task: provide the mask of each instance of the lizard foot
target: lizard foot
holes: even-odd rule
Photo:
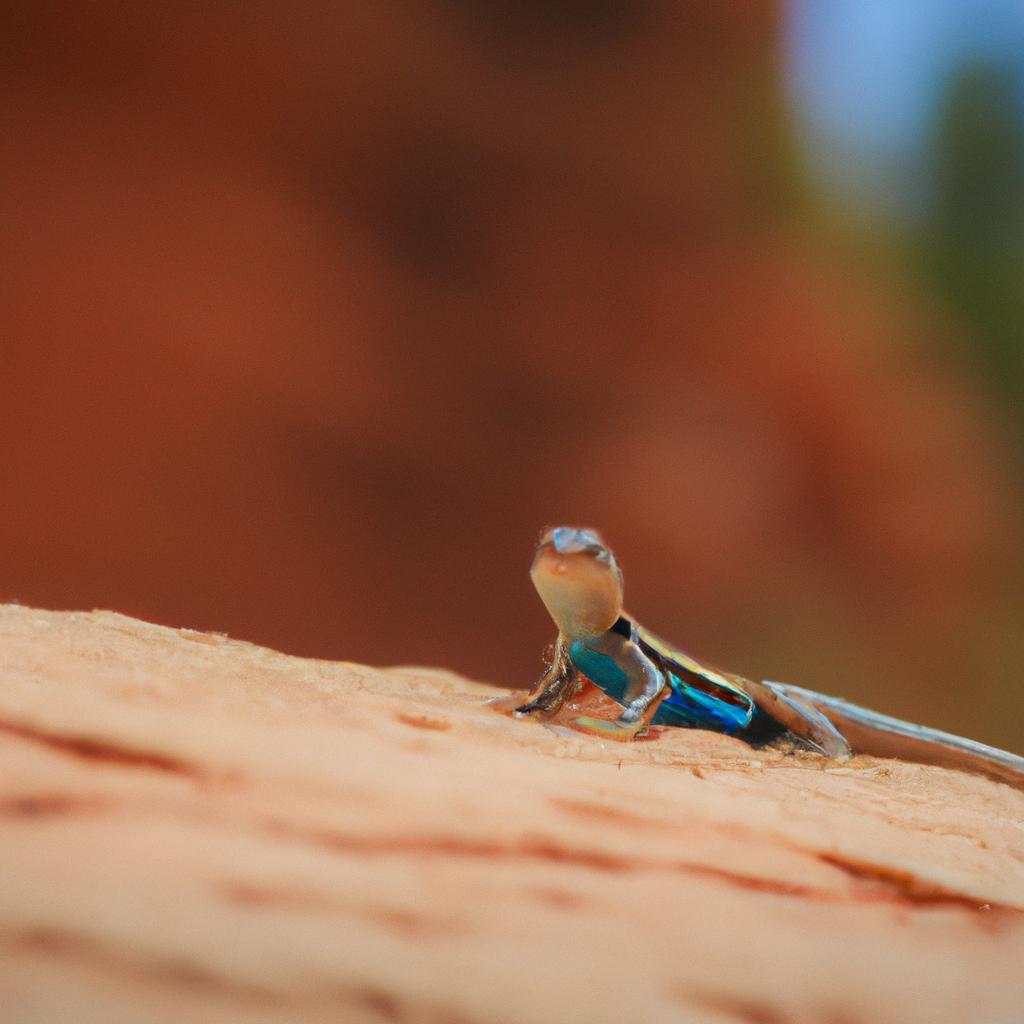
[[[497,712],[507,714],[518,712],[523,705],[524,697],[523,693],[519,692],[504,696],[499,696],[487,699],[484,703]]]

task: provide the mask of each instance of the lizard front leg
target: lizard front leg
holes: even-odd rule
[[[670,688],[663,672],[644,653],[631,637],[627,638],[610,631],[592,646],[592,650],[612,659],[627,681],[623,699],[624,709],[615,722],[586,717],[575,718],[571,724],[580,731],[619,741],[627,741],[647,730],[661,703],[669,694]]]
[[[545,717],[555,714],[579,687],[578,673],[569,655],[568,645],[564,638],[559,634],[551,663],[536,685],[527,702],[515,709],[517,714],[526,714],[539,713]]]

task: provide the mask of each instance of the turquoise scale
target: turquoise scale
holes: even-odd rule
[[[752,714],[750,709],[725,702],[707,693],[688,685],[674,673],[667,673],[672,691],[662,702],[651,723],[656,724],[713,730],[731,734],[741,731],[751,724]],[[581,672],[612,699],[622,704],[628,682],[628,676],[610,656],[588,649],[581,640],[571,642],[569,651],[572,661]]]

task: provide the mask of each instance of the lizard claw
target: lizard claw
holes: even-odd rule
[[[532,701],[513,708],[516,715],[527,715],[540,709],[540,706],[537,701]]]
[[[485,700],[485,704],[500,713],[510,713],[517,714],[523,709],[520,707],[522,699],[522,693],[495,697]],[[523,707],[528,707],[528,705],[523,705]]]
[[[553,703],[540,698],[515,707],[514,712],[517,717],[531,715],[536,713],[544,717],[550,717],[558,710],[561,705],[561,701]]]

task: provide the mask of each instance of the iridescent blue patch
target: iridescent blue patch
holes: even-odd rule
[[[582,641],[576,640],[570,644],[570,657],[580,671],[611,698],[619,703],[623,703],[628,681],[628,677],[611,656],[588,649]]]
[[[602,548],[600,540],[594,531],[587,529],[580,529],[569,527],[557,527],[551,533],[552,542],[556,551],[563,554],[579,553],[594,548]]]
[[[670,674],[671,690],[658,709],[651,723],[681,727],[700,728],[732,734],[748,726],[751,720],[751,713],[748,708],[728,703],[684,683],[674,674]],[[581,640],[570,644],[570,657],[579,670],[612,699],[622,705],[629,680],[627,675],[611,656],[588,649]]]
[[[661,704],[651,723],[655,724],[708,729],[732,735],[746,727],[751,722],[751,711],[747,708],[724,702],[709,694],[688,686],[675,675],[670,673],[671,692]]]

